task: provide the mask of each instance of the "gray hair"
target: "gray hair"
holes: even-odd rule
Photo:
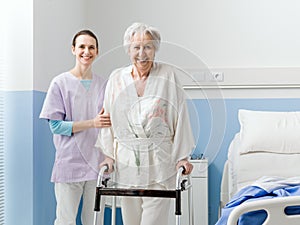
[[[143,23],[134,23],[130,26],[129,26],[125,32],[123,40],[123,45],[125,49],[126,53],[128,53],[131,42],[131,38],[137,33],[145,34],[149,34],[152,38],[153,40],[153,44],[156,52],[158,51],[160,46],[161,38],[159,31],[155,28],[147,25]]]

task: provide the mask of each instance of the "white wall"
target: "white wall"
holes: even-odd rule
[[[134,21],[143,21],[158,27],[162,33],[163,40],[175,43],[193,51],[210,67],[247,67],[298,67],[300,55],[300,32],[298,28],[300,24],[299,14],[300,2],[296,0],[283,1],[279,0],[229,0],[225,1],[219,0],[194,0],[186,2],[168,0],[164,1],[154,0],[150,2],[138,1],[119,1],[115,0],[105,1],[91,0],[89,6],[89,24],[94,27],[103,38],[104,49],[107,50],[120,44],[124,30]]]
[[[1,32],[3,48],[1,50],[5,55],[3,64],[5,69],[5,90],[32,90],[33,77],[32,75],[33,67],[32,69],[33,61],[33,41],[32,37],[33,27],[32,21],[33,21],[33,0],[16,0],[12,1],[1,1]]]
[[[90,0],[88,8],[88,23],[100,36],[104,56],[95,63],[95,68],[105,74],[113,68],[126,63],[126,56],[121,49],[122,39],[125,30],[132,22],[139,21],[145,22],[159,28],[162,34],[163,43],[166,48],[162,48],[159,56],[196,73],[200,70],[219,71],[224,72],[224,80],[217,85],[267,85],[296,84],[300,87],[300,44],[299,40],[300,36],[300,17],[298,13],[300,6],[300,2],[296,0],[248,0],[244,1],[236,0],[193,0],[189,2],[168,0],[164,1],[154,0],[150,2],[138,1],[104,1]],[[287,95],[293,95],[295,90]],[[106,63],[100,63],[102,59]],[[110,51],[114,53],[105,54]]]
[[[248,0],[244,1],[236,0],[193,0],[189,2],[168,0],[163,1],[155,0],[148,2],[135,0],[129,1],[120,1],[116,0],[106,1],[91,0],[87,1],[78,0],[74,1],[70,0],[60,1],[56,0],[44,1],[35,1],[34,20],[34,89],[43,91],[47,90],[50,80],[58,73],[68,69],[73,65],[73,59],[69,50],[71,39],[75,32],[82,28],[90,28],[99,36],[101,46],[100,58],[95,64],[96,72],[107,76],[113,68],[128,63],[128,59],[122,48],[122,38],[125,30],[132,22],[139,21],[145,22],[159,28],[162,34],[164,45],[168,45],[167,50],[158,53],[163,59],[167,59],[187,69],[197,70],[205,68],[211,70],[224,71],[224,81],[220,85],[229,84],[266,83],[271,84],[280,82],[284,79],[288,79],[287,82],[300,84],[300,76],[296,76],[300,67],[300,28],[300,20],[298,12],[300,8],[300,2],[296,0]],[[286,70],[281,73],[265,73],[266,68],[271,70],[279,68]],[[249,69],[253,71],[249,77]],[[286,73],[292,74],[285,78]],[[172,50],[170,55],[170,45]]]
[[[1,20],[6,22],[1,22],[1,41],[3,40],[4,49],[1,50],[5,53],[5,89],[14,91],[39,90],[46,91],[52,78],[59,73],[69,69],[73,66],[73,56],[71,53],[71,43],[73,35],[82,28],[86,28],[86,21],[87,5],[85,1],[81,0],[66,0],[62,1],[56,0],[16,0],[12,1],[5,1],[1,2]]]
[[[71,52],[71,44],[74,34],[80,30],[86,28],[87,8],[87,2],[83,0],[34,0],[34,77],[34,90],[47,91],[51,80],[55,76],[70,69],[74,66],[74,57]]]

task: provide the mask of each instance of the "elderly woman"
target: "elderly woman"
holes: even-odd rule
[[[177,70],[172,66],[154,61],[155,55],[159,48],[161,39],[157,29],[142,23],[133,23],[126,31],[124,37],[124,46],[130,58],[132,64],[126,67],[115,70],[111,75],[108,81],[104,101],[105,114],[110,112],[112,127],[101,129],[98,138],[97,145],[102,148],[106,158],[101,165],[108,164],[110,173],[115,163],[115,179],[120,186],[129,188],[170,189],[175,189],[175,175],[178,168],[183,165],[187,174],[191,173],[193,166],[186,160],[194,147],[194,141],[183,90],[178,83]],[[170,204],[170,199],[162,198],[136,197],[122,197],[121,202],[123,221],[125,225],[147,225],[168,224],[168,219]]]

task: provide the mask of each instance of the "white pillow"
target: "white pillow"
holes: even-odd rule
[[[240,139],[241,143],[240,154],[243,154],[253,152],[269,152],[287,154],[296,153],[300,153],[300,112],[281,112],[259,111],[253,111],[240,109],[239,111],[240,133]]]

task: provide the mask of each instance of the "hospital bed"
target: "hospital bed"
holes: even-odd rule
[[[240,131],[236,134],[231,143],[228,150],[228,158],[224,167],[221,186],[220,201],[220,217],[216,225],[256,224],[283,225],[300,225],[300,112],[283,112],[253,111],[240,109],[238,115],[240,126]]]

